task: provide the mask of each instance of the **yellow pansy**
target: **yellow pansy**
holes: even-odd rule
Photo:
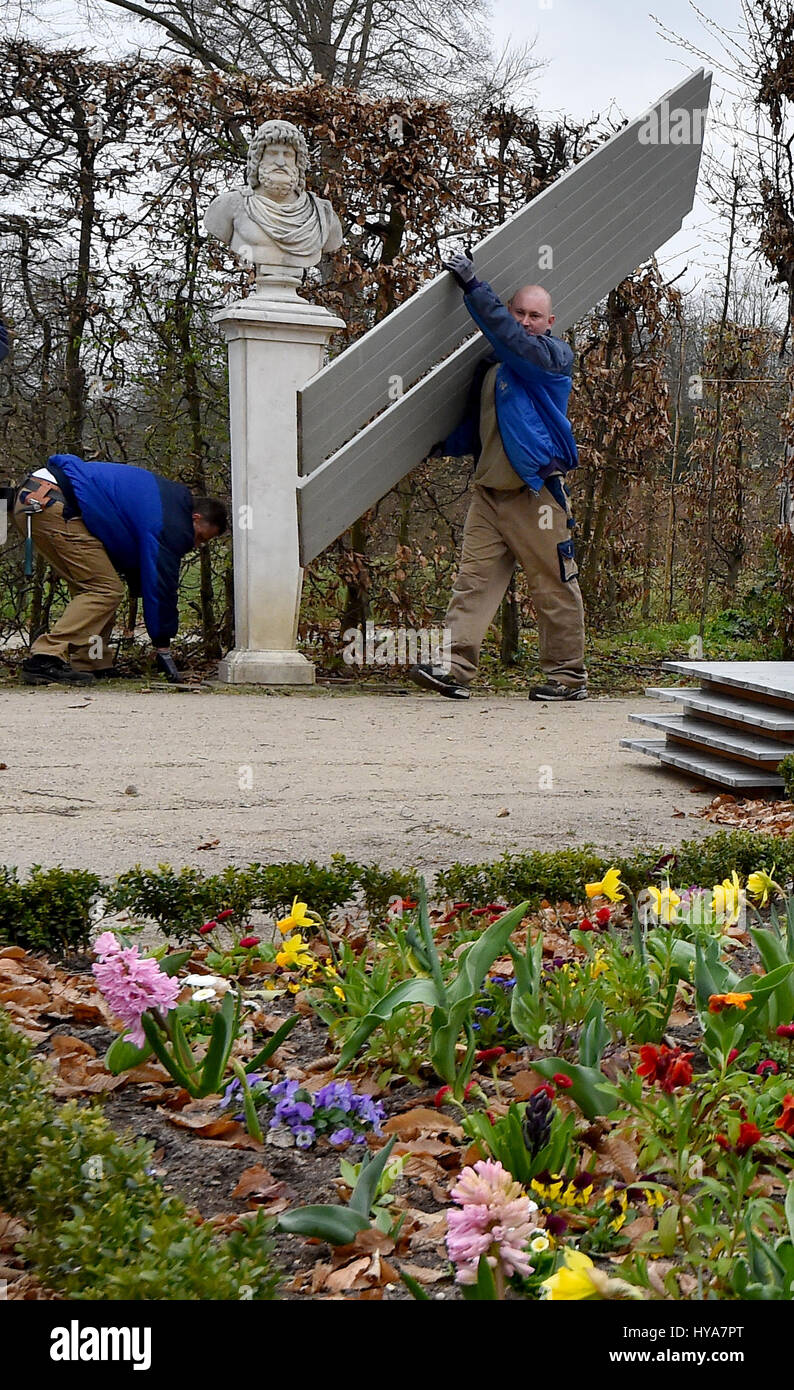
[[[659,1190],[644,1189],[644,1193],[645,1201],[649,1207],[660,1209],[664,1205],[665,1197],[664,1193]]]
[[[657,886],[650,885],[647,891],[653,902],[654,913],[661,923],[669,925],[677,920],[676,907],[680,904],[681,898],[668,886],[661,890]]]
[[[284,969],[294,969],[306,966],[311,967],[315,965],[314,959],[307,951],[306,944],[300,934],[295,934],[283,942],[281,951],[276,955],[276,963]]]
[[[295,896],[289,915],[277,923],[278,929],[283,936],[297,929],[310,928],[315,925],[315,914],[308,914],[307,903],[299,902]]]
[[[612,902],[624,901],[624,896],[618,891],[621,882],[619,868],[611,867],[600,882],[585,884],[585,891],[589,899],[603,894]]]
[[[714,885],[712,901],[713,912],[724,918],[727,925],[737,921],[741,911],[743,894],[738,875],[734,869],[731,879],[725,878],[721,884]]]
[[[346,997],[343,990],[338,985],[333,987],[333,992],[340,1000],[344,1002]]]

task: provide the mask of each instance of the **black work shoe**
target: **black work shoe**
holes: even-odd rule
[[[92,683],[94,678],[90,672],[76,670],[58,657],[44,654],[33,654],[22,663],[22,679],[24,683],[34,685],[55,683],[75,685]]]
[[[133,678],[129,674],[122,671],[117,666],[109,666],[111,667],[99,668],[89,673],[97,680],[129,679]]]
[[[542,684],[534,687],[530,690],[528,698],[537,701],[575,701],[588,699],[587,685],[571,686],[554,680],[550,680]]]
[[[419,664],[411,667],[408,673],[409,677],[415,684],[440,694],[448,698],[461,700],[470,698],[470,693],[466,687],[459,684],[451,674],[440,667],[427,664]]]

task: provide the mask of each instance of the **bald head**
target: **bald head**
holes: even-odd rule
[[[538,285],[525,285],[516,291],[508,302],[507,307],[515,319],[531,334],[544,334],[556,320],[552,310],[551,294],[543,287]]]

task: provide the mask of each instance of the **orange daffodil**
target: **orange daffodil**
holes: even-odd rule
[[[601,881],[584,885],[588,899],[603,895],[613,902],[624,901],[624,895],[619,892],[621,884],[619,868],[611,867],[606,873]]]

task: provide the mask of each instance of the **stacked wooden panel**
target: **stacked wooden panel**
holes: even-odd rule
[[[662,763],[734,791],[780,793],[784,786],[777,769],[782,758],[794,750],[794,662],[704,662],[665,662],[664,669],[698,678],[700,685],[680,688],[650,688],[645,694],[677,704],[673,712],[632,714],[630,718],[659,732],[662,738],[621,740],[621,746],[652,756]]]

